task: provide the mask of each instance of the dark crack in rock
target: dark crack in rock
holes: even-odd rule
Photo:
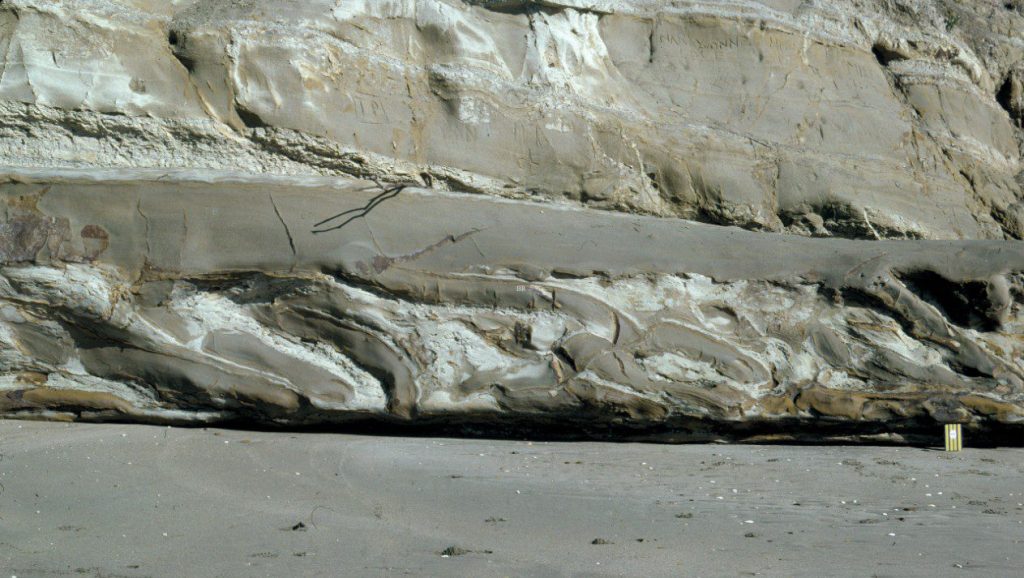
[[[538,0],[135,2],[19,0],[0,4],[4,75],[0,91],[0,416],[191,423],[236,422],[287,427],[413,427],[677,441],[710,439],[923,440],[939,422],[963,422],[974,439],[1015,440],[1024,426],[1024,168],[1022,160],[1024,17],[1017,5],[933,0],[811,2]]]

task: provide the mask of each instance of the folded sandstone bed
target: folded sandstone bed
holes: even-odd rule
[[[366,423],[667,439],[917,439],[941,422],[964,422],[991,440],[1020,442],[1024,433],[1024,180],[1024,6],[1016,1],[478,0],[175,0],[9,0],[0,11],[0,416],[297,426]]]
[[[607,427],[666,429],[698,437],[763,429],[765,421],[790,434],[817,430],[914,431],[935,422],[967,421],[988,429],[1022,419],[1024,383],[1024,244],[1004,241],[868,241],[807,238],[665,219],[405,187],[382,191],[371,183],[322,178],[216,177],[119,171],[106,174],[13,175],[0,187],[7,210],[0,261],[3,415],[194,422],[240,419],[283,425],[341,423],[369,417],[392,422],[548,425],[584,431]],[[343,216],[317,228],[313,225],[339,212]]]

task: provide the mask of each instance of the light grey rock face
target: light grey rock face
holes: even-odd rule
[[[0,407],[4,415],[191,421],[250,419],[293,424],[379,419],[418,423],[502,423],[594,428],[610,425],[700,437],[761,434],[771,429],[832,435],[914,432],[934,421],[963,421],[1002,431],[1024,418],[1024,269],[1021,143],[1024,136],[1024,11],[1011,2],[797,1],[752,2],[403,0],[67,1],[17,0],[0,4],[0,163],[7,166],[0,189]]]
[[[530,2],[437,0],[325,0],[132,2],[15,0],[0,7],[0,40],[3,44],[0,160],[19,166],[212,168],[288,174],[344,174],[416,181],[436,188],[556,201],[806,235],[870,238],[1019,238],[1024,234],[1019,184],[1024,16],[1012,3],[969,2],[619,1]]]

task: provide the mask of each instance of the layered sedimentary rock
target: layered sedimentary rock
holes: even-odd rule
[[[1024,245],[1002,241],[873,241],[814,239],[657,218],[411,188],[380,191],[373,184],[273,178],[205,179],[117,173],[92,178],[18,175],[3,187],[8,210],[2,283],[6,412],[12,414],[72,411],[83,417],[191,420],[246,418],[295,425],[373,417],[399,421],[520,422],[696,428],[702,432],[773,419],[814,428],[831,418],[908,428],[930,420],[1013,422],[1021,416]],[[336,212],[344,215],[316,229],[313,225]]]
[[[239,419],[300,426],[370,420],[419,424],[517,424],[594,431],[609,426],[685,439],[725,436],[907,434],[943,420],[1006,432],[1024,416],[1024,210],[1020,151],[1024,110],[1024,9],[1011,2],[465,1],[50,2],[23,0],[0,4],[0,164],[0,412],[7,416],[197,422]]]

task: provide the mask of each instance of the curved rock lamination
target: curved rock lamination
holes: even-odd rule
[[[1021,416],[1024,245],[1002,241],[861,241],[760,233],[683,221],[408,188],[385,199],[373,184],[326,179],[252,178],[195,180],[181,173],[170,179],[117,173],[93,178],[17,176],[3,187],[8,213],[0,288],[6,414],[208,422],[241,418],[295,425],[369,418],[424,422],[533,422],[558,425],[686,428],[704,433],[775,420],[790,425],[911,429],[931,420],[1013,423]],[[355,209],[345,226],[317,235],[311,225],[327,215]]]
[[[1001,441],[1024,424],[1024,258],[1020,147],[1024,17],[1014,3],[913,2],[443,1],[49,2],[22,0],[0,4],[3,73],[0,82],[0,323],[0,416],[200,423],[235,420],[292,426],[359,422],[486,427],[529,427],[569,434],[637,436],[668,440],[802,438],[913,439],[939,422],[962,422]]]

